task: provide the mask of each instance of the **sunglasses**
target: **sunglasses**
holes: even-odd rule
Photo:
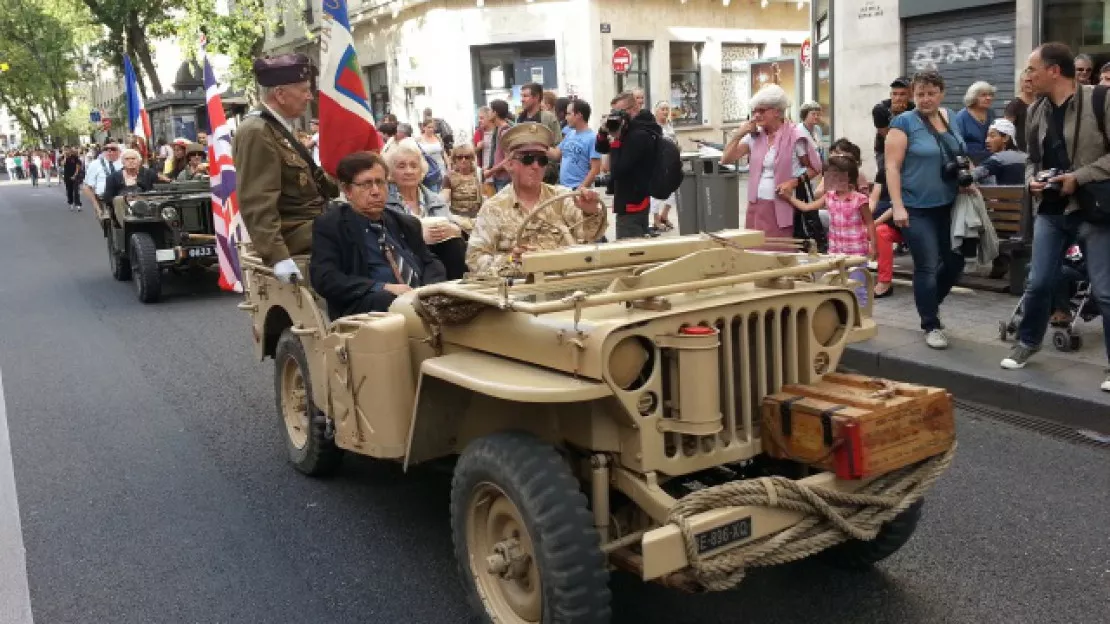
[[[526,166],[530,166],[537,163],[542,167],[546,167],[550,161],[546,154],[534,154],[530,153],[519,156],[515,156],[514,159]]]
[[[466,154],[468,155],[457,155],[453,156],[454,161],[455,160],[474,160],[475,156],[470,154]]]

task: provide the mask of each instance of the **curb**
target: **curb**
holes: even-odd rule
[[[1110,394],[1099,389],[1106,376],[1105,368],[1091,364],[1053,357],[1036,357],[1025,370],[1015,371],[1003,370],[998,363],[1009,353],[1009,346],[991,345],[950,338],[950,348],[940,352],[924,345],[920,332],[882,326],[877,337],[866,342],[848,345],[840,364],[863,374],[882,376],[901,381],[945,388],[957,398],[1041,418],[1072,428],[1110,434]]]

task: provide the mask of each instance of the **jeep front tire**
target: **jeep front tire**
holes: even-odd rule
[[[467,445],[456,466],[451,488],[451,524],[459,572],[472,607],[489,623],[602,623],[610,621],[610,594],[606,561],[588,504],[566,462],[553,446],[525,433],[505,432],[478,439]]]
[[[131,235],[130,240],[130,258],[132,273],[138,299],[144,303],[152,303],[158,301],[161,291],[161,271],[157,259],[157,248],[151,235],[145,232],[138,232]]]

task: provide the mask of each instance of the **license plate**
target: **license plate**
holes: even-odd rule
[[[209,247],[189,247],[187,250],[187,257],[192,258],[200,258],[213,256],[215,255],[215,251],[214,247]]]
[[[752,526],[751,517],[747,517],[722,526],[714,528],[696,535],[697,549],[699,554],[718,549],[739,541],[749,539],[752,534]]]

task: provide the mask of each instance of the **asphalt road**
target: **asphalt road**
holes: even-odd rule
[[[36,623],[428,623],[469,621],[451,552],[447,513],[449,477],[444,471],[420,470],[406,476],[395,466],[350,458],[339,476],[325,482],[301,477],[285,463],[274,405],[271,364],[253,361],[247,318],[235,308],[237,296],[220,293],[209,281],[173,281],[164,302],[147,307],[136,300],[130,284],[112,281],[103,242],[89,213],[68,213],[60,189],[0,185],[0,358],[33,613]],[[678,624],[720,622],[1105,623],[1110,603],[1110,454],[962,413],[959,460],[930,496],[917,535],[902,551],[869,573],[845,574],[811,561],[752,573],[740,588],[723,594],[685,595],[618,574],[613,581],[615,622]]]

